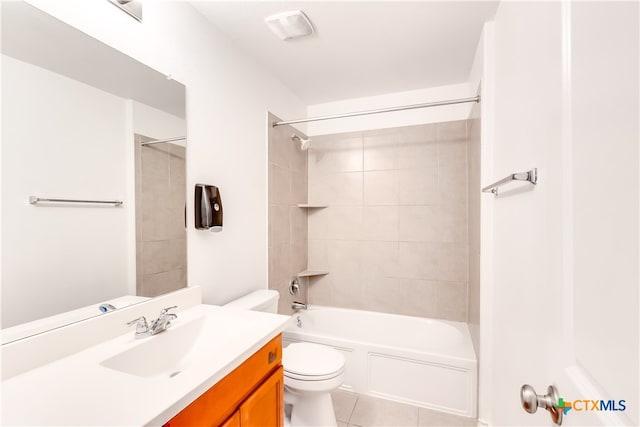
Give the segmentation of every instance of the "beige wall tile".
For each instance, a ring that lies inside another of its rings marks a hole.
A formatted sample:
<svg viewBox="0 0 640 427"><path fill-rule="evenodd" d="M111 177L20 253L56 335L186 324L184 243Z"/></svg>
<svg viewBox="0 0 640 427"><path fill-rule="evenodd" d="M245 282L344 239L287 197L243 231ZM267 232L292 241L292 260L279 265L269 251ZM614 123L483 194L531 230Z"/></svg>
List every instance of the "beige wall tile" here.
<svg viewBox="0 0 640 427"><path fill-rule="evenodd" d="M459 203L466 203L467 195L467 186L466 167L458 166L449 166L445 165L439 168L438 173L439 188L438 199L438 204Z"/></svg>
<svg viewBox="0 0 640 427"><path fill-rule="evenodd" d="M332 206L356 206L362 204L363 196L362 188L363 182L363 174L360 172L347 172L345 173L338 173L327 175L326 178L329 185L329 193L321 199L328 200L328 204Z"/></svg>
<svg viewBox="0 0 640 427"><path fill-rule="evenodd" d="M466 203L451 203L442 205L439 208L439 226L439 242L460 243L467 243L467 218Z"/></svg>
<svg viewBox="0 0 640 427"><path fill-rule="evenodd" d="M328 246L328 240L320 240L310 239L308 242L308 263L309 269L318 270L328 270L329 268L328 254L327 250Z"/></svg>
<svg viewBox="0 0 640 427"><path fill-rule="evenodd" d="M440 166L462 166L462 170L464 170L467 162L467 143L466 139L460 139L462 140L439 141L438 156L438 161Z"/></svg>
<svg viewBox="0 0 640 427"><path fill-rule="evenodd" d="M357 137L355 138L339 139L333 143L330 151L331 155L330 172L359 172L363 170L363 152L362 137Z"/></svg>
<svg viewBox="0 0 640 427"><path fill-rule="evenodd" d="M170 260L171 253L169 241L151 241L147 242L142 242L142 256L143 274L146 275L169 271L171 269Z"/></svg>
<svg viewBox="0 0 640 427"><path fill-rule="evenodd" d="M269 149L268 154L270 162L286 169L290 169L292 161L292 147L294 143L290 138L292 134L289 126L277 126L279 127L269 129Z"/></svg>
<svg viewBox="0 0 640 427"><path fill-rule="evenodd" d="M296 206L293 206L289 208L290 210L290 216L291 220L290 223L291 229L290 236L290 240L292 243L299 242L307 240L308 232L308 223L307 210Z"/></svg>
<svg viewBox="0 0 640 427"><path fill-rule="evenodd" d="M399 169L412 169L433 168L437 168L438 164L438 143L435 141L400 141L398 148L399 152L398 163Z"/></svg>
<svg viewBox="0 0 640 427"><path fill-rule="evenodd" d="M139 295L154 296L186 286L186 251L185 206L186 195L185 180L185 162L186 152L185 148L171 144L161 144L156 146L136 147L136 237L137 241L136 258L136 287ZM136 134L136 142L151 139Z"/></svg>
<svg viewBox="0 0 640 427"><path fill-rule="evenodd" d="M163 208L155 210L149 209L143 206L142 219L142 241L152 241L167 240L172 238L173 230L172 223L172 213L169 209Z"/></svg>
<svg viewBox="0 0 640 427"><path fill-rule="evenodd" d="M313 142L307 153L307 164L309 176L320 177L329 173L334 173L332 162L331 147L319 137L314 137Z"/></svg>
<svg viewBox="0 0 640 427"><path fill-rule="evenodd" d="M438 141L461 140L466 138L466 120L460 120L458 121L454 121L439 123L437 125L437 133Z"/></svg>
<svg viewBox="0 0 640 427"><path fill-rule="evenodd" d="M269 203L279 205L289 205L291 200L291 176L290 171L274 164L269 164Z"/></svg>
<svg viewBox="0 0 640 427"><path fill-rule="evenodd" d="M399 206L398 210L399 222L399 240L406 242L412 241L417 242L437 242L439 238L439 218L437 206Z"/></svg>
<svg viewBox="0 0 640 427"><path fill-rule="evenodd" d="M358 309L364 309L365 305L364 301L365 295L365 287L361 277L358 275L354 275L339 272L335 273L330 273L331 277L331 292L333 303L339 307L353 308Z"/></svg>
<svg viewBox="0 0 640 427"><path fill-rule="evenodd" d="M438 252L438 279L441 281L450 281L465 282L467 281L468 267L467 246L453 243L441 243Z"/></svg>
<svg viewBox="0 0 640 427"><path fill-rule="evenodd" d="M307 190L308 186L307 181L307 177L306 173L300 172L291 172L291 197L290 204L294 206L301 204L307 203Z"/></svg>
<svg viewBox="0 0 640 427"><path fill-rule="evenodd" d="M437 290L438 298L437 310L438 312L437 317L449 320L465 322L467 321L467 282L438 282Z"/></svg>
<svg viewBox="0 0 640 427"><path fill-rule="evenodd" d="M308 179L308 203L315 204L321 204L328 205L332 200L332 187L333 183L332 180L333 174L326 175L310 175Z"/></svg>
<svg viewBox="0 0 640 427"><path fill-rule="evenodd" d="M309 278L309 303L316 305L335 306L334 299L332 293L331 278L331 274L327 275L317 276Z"/></svg>
<svg viewBox="0 0 640 427"><path fill-rule="evenodd" d="M185 238L178 239L174 239L169 241L170 250L169 261L170 269L172 270L181 269L186 271L187 266L186 247L186 235Z"/></svg>
<svg viewBox="0 0 640 427"><path fill-rule="evenodd" d="M480 319L480 215L481 191L480 172L481 168L480 153L480 140L481 124L479 119L473 119L468 121L468 215L468 238L469 244L468 263L468 320L470 324L479 325ZM481 107L475 106L477 110ZM479 110L476 115L479 116Z"/></svg>
<svg viewBox="0 0 640 427"><path fill-rule="evenodd" d="M359 241L351 241L329 240L327 247L327 251L330 273L335 276L342 275L346 275L352 277L359 277L362 273L362 250L363 244Z"/></svg>
<svg viewBox="0 0 640 427"><path fill-rule="evenodd" d="M362 276L365 280L372 277L401 277L398 272L399 264L399 245L397 241L384 242L378 241L371 241L364 244L362 248L363 252L362 258L363 262Z"/></svg>
<svg viewBox="0 0 640 427"><path fill-rule="evenodd" d="M291 165L290 167L292 171L304 173L306 176L307 170L307 151L303 151L301 148L301 143L293 140L289 139L290 143L289 145L290 151L291 161ZM303 138L307 138L306 135L296 130L291 129L289 137L295 133L297 135ZM288 125L287 128L291 128Z"/></svg>
<svg viewBox="0 0 640 427"><path fill-rule="evenodd" d="M143 282L144 296L149 297L154 297L178 289L173 279L172 272L168 271L154 274L143 275Z"/></svg>
<svg viewBox="0 0 640 427"><path fill-rule="evenodd" d="M404 287L400 286L400 281L404 279L385 277L379 277L370 277L364 280L364 296L363 300L365 309L372 311L377 311L389 313L402 313L406 297Z"/></svg>
<svg viewBox="0 0 640 427"><path fill-rule="evenodd" d="M308 209L308 239L328 239L329 209L331 208L322 208L320 209Z"/></svg>
<svg viewBox="0 0 640 427"><path fill-rule="evenodd" d="M362 238L365 240L390 241L398 241L398 206L365 206L363 209L363 233Z"/></svg>
<svg viewBox="0 0 640 427"><path fill-rule="evenodd" d="M374 310L420 316L458 318L466 314L466 304L461 314L458 305L452 304L462 286L466 299L468 222L467 203L470 189L467 184L468 148L466 138L466 121L434 124L316 137L307 155L308 185L308 199L310 203L323 203L330 206L325 209L309 209L307 218L308 242L308 267L329 270L329 275L310 279L309 297L312 303ZM440 298L448 304L445 309L439 309L438 302L440 281L454 283L454 287L442 291ZM304 223L292 210L292 237L303 227ZM295 243L291 243L290 263L295 264Z"/></svg>
<svg viewBox="0 0 640 427"><path fill-rule="evenodd" d="M434 243L406 242L399 242L398 249L398 277L403 278L438 280L438 244Z"/></svg>
<svg viewBox="0 0 640 427"><path fill-rule="evenodd" d="M295 240L290 244L291 254L291 263L290 267L291 276L295 275L300 272L306 270L308 267L308 240Z"/></svg>
<svg viewBox="0 0 640 427"><path fill-rule="evenodd" d="M291 229L290 206L272 205L269 208L269 228L270 232L269 239L269 244L273 246L291 243Z"/></svg>
<svg viewBox="0 0 640 427"><path fill-rule="evenodd" d="M438 168L424 168L422 169L398 170L398 203L401 205L436 205L438 202Z"/></svg>
<svg viewBox="0 0 640 427"><path fill-rule="evenodd" d="M171 279L173 283L173 288L168 291L167 292L186 287L187 285L187 271L185 267L185 269L179 268L181 269L175 269L171 270Z"/></svg>
<svg viewBox="0 0 640 427"><path fill-rule="evenodd" d="M401 313L407 315L425 317L437 317L438 312L437 291L437 281L433 281L416 279L401 279L399 286L404 288L405 301Z"/></svg>
<svg viewBox="0 0 640 427"><path fill-rule="evenodd" d="M365 171L380 170L395 170L398 166L398 138L396 132L374 136L365 136L363 140L363 146L364 150L363 157Z"/></svg>
<svg viewBox="0 0 640 427"><path fill-rule="evenodd" d="M328 230L327 237L330 239L353 240L362 240L363 214L363 208L360 206L335 206L327 209L328 215Z"/></svg>
<svg viewBox="0 0 640 427"><path fill-rule="evenodd" d="M364 184L363 189L364 193L363 200L365 205L397 205L398 201L398 174L397 170L391 170L387 171L372 171L364 172Z"/></svg>
<svg viewBox="0 0 640 427"><path fill-rule="evenodd" d="M274 245L269 248L269 288L278 290L282 283L287 283L291 276L291 250L289 244L281 244L279 245Z"/></svg>
<svg viewBox="0 0 640 427"><path fill-rule="evenodd" d="M175 239L186 238L185 219L185 212L184 207L180 206L179 207L167 209L168 213L168 219L167 230L169 234L169 239Z"/></svg>
<svg viewBox="0 0 640 427"><path fill-rule="evenodd" d="M398 129L399 142L400 144L433 142L437 141L437 123L431 124L419 125L396 128Z"/></svg>

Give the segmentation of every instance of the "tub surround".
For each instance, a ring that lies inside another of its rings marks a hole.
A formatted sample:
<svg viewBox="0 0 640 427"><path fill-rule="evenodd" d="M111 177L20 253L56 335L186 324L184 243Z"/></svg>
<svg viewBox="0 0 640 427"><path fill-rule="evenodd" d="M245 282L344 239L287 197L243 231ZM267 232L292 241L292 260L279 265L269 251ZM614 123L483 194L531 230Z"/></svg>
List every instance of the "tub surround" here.
<svg viewBox="0 0 640 427"><path fill-rule="evenodd" d="M300 132L291 126L279 126L275 128L268 125L269 183L269 237L268 241L269 261L269 289L277 290L280 294L278 313L293 314L292 301L307 301L308 278L300 278L300 294L291 296L287 290L292 277L308 269L307 254L307 215L308 207L304 207L307 203L307 152L301 150L301 144L291 139L293 134L306 138L305 134ZM282 120L273 114L268 114L269 123Z"/></svg>
<svg viewBox="0 0 640 427"><path fill-rule="evenodd" d="M467 321L467 231L467 120L449 122L340 134L316 136L308 152L308 203L325 203L329 208L308 210L308 248L309 268L329 271L328 275L309 279L309 303L458 321Z"/></svg>
<svg viewBox="0 0 640 427"><path fill-rule="evenodd" d="M159 425L168 421L280 333L291 319L284 316L206 305L197 305L180 312L174 328L153 337L135 340L133 330L78 352L21 373L3 381L2 406L2 424L9 425ZM143 376L120 371L103 365L115 356L155 339L168 341L169 334L182 334L180 327L205 318L208 326L206 339L201 338L196 345L197 356L190 355L186 366L179 366L180 373L172 377L163 370Z"/></svg>

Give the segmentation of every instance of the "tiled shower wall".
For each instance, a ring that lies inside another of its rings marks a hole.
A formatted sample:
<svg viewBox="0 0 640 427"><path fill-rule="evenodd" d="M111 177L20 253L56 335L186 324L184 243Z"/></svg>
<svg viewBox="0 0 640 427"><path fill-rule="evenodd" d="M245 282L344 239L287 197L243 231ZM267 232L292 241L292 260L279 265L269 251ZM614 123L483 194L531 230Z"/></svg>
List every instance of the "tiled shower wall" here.
<svg viewBox="0 0 640 427"><path fill-rule="evenodd" d="M139 135L135 135L136 185L136 249L137 295L151 297L163 294L186 286L186 251L185 206L186 179L185 168L186 148L173 144L165 143L143 146L139 143L152 139Z"/></svg>
<svg viewBox="0 0 640 427"><path fill-rule="evenodd" d="M292 313L291 304L294 300L302 302L307 301L307 279L300 279L300 294L291 296L288 290L290 279L307 268L307 210L297 205L307 203L307 154L300 149L300 143L292 141L291 137L294 133L305 138L305 135L295 130L290 126L281 126L274 128L268 125L269 189L269 234L268 238L269 276L269 288L280 292L279 313L286 314ZM281 120L277 117L269 114L269 123Z"/></svg>
<svg viewBox="0 0 640 427"><path fill-rule="evenodd" d="M309 203L328 204L327 208L310 210L308 218L308 246L309 268L330 270L328 275L309 279L309 303L462 321L467 321L468 240L467 203L467 121L450 122L355 133L314 137L308 156Z"/></svg>
<svg viewBox="0 0 640 427"><path fill-rule="evenodd" d="M468 321L472 339L478 355L478 350L480 314L480 227L481 167L480 159L481 135L480 104L474 104L471 117L468 121L468 199L469 206L468 225L469 254L468 299Z"/></svg>

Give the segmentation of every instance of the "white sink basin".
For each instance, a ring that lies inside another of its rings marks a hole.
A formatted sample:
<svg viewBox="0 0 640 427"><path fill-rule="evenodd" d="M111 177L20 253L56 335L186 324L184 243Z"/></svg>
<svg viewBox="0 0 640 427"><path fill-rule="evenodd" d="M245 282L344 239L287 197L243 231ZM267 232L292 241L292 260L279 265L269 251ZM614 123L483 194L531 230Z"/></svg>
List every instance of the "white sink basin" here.
<svg viewBox="0 0 640 427"><path fill-rule="evenodd" d="M196 360L203 353L204 347L209 347L213 344L203 334L207 329L207 319L204 315L184 323L174 325L169 329L156 335L139 339L135 346L101 362L102 366L136 376L146 378L161 375L175 376L183 369Z"/></svg>

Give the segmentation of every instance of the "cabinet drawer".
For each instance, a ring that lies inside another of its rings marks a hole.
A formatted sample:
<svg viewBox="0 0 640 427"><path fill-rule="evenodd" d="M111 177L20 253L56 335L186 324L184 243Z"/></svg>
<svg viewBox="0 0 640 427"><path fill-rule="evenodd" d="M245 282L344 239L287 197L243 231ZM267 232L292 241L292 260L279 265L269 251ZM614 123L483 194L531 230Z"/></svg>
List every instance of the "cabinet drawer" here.
<svg viewBox="0 0 640 427"><path fill-rule="evenodd" d="M280 334L250 357L238 367L203 394L168 422L164 427L219 426L233 414L241 403L248 397L259 384L281 365L282 349Z"/></svg>

